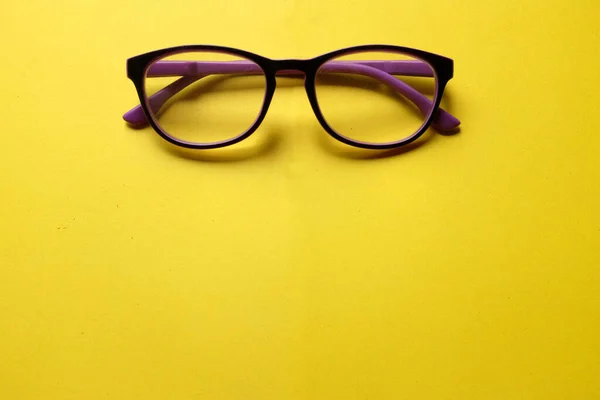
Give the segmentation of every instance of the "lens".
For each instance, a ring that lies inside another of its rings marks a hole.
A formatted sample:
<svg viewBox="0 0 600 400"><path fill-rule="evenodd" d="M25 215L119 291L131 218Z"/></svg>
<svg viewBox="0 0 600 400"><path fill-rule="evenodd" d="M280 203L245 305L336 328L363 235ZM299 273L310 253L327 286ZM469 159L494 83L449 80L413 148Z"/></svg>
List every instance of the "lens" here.
<svg viewBox="0 0 600 400"><path fill-rule="evenodd" d="M253 126L261 111L266 91L266 80L264 72L259 65L242 57L221 52L194 51L175 53L155 61L146 70L144 84L146 100L155 122L166 134L178 140L194 144L213 144L234 139L243 134Z"/></svg>
<svg viewBox="0 0 600 400"><path fill-rule="evenodd" d="M433 68L426 62L413 56L397 52L368 51L349 53L330 60L323 64L317 72L316 81L316 92L319 108L328 125L340 135L352 141L367 144L393 144L407 139L416 134L429 118L433 110L437 81Z"/></svg>

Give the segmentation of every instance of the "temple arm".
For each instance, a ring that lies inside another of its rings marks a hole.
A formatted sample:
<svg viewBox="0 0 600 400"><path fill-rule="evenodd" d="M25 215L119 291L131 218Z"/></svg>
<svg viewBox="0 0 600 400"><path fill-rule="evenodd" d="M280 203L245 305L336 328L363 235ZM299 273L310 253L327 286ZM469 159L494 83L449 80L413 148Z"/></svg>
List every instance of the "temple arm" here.
<svg viewBox="0 0 600 400"><path fill-rule="evenodd" d="M320 69L325 72L336 73L348 73L369 76L393 88L415 104L425 116L429 113L433 105L431 100L409 85L392 75L416 76L433 77L433 72L427 64L420 61L356 61L335 61L324 64ZM180 78L149 97L150 106L154 112L158 111L168 99L196 81L208 75L233 73L238 74L263 74L262 69L256 64L245 61L215 62L175 61L160 61L153 64L147 71L147 77L163 77L182 76ZM433 120L433 126L437 129L445 131L454 129L460 124L459 120L441 108ZM140 105L138 105L123 116L126 122L136 125L146 124L147 120ZM298 71L290 71L286 74L298 74Z"/></svg>

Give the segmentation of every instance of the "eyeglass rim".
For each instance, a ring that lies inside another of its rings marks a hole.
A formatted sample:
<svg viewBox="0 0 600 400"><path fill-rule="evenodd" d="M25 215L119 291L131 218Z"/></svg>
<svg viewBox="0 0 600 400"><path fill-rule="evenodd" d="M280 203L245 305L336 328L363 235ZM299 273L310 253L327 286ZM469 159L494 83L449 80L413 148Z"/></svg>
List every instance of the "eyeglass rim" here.
<svg viewBox="0 0 600 400"><path fill-rule="evenodd" d="M132 57L127 60L127 76L134 84L145 116L152 127L162 138L175 145L192 149L210 149L219 148L235 144L249 137L260 126L266 115L276 87L276 72L286 69L296 69L305 73L305 89L314 113L320 124L330 136L346 144L357 147L375 150L397 148L408 144L420 138L431 125L434 118L440 111L440 103L447 83L453 76L453 59L425 51L401 46L378 44L371 44L348 47L332 51L310 59L272 59L247 51L231 47L214 45L183 45L155 50ZM422 60L431 66L436 80L436 88L431 111L417 132L410 136L394 142L380 143L364 142L351 139L336 132L325 119L319 107L315 85L315 81L319 68L328 61L342 56L368 51L377 51L399 53ZM255 63L263 70L266 80L265 94L261 111L252 126L238 136L218 142L204 143L190 142L174 137L161 128L149 106L145 92L144 81L147 68L155 62L168 56L185 52L201 52L201 51L221 53L241 57Z"/></svg>

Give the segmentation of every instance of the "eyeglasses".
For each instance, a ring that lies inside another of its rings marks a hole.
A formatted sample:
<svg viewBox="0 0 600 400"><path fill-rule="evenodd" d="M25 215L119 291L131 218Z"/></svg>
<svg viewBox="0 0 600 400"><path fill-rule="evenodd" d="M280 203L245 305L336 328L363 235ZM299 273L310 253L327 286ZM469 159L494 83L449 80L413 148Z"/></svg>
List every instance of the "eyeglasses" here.
<svg viewBox="0 0 600 400"><path fill-rule="evenodd" d="M446 84L453 77L453 60L442 56L404 47L385 45L367 45L341 49L307 60L288 59L273 60L245 51L226 47L203 45L188 45L154 51L130 58L127 62L127 75L134 83L141 103L122 117L133 126L142 126L149 123L160 136L173 144L193 149L209 149L232 145L250 136L259 126L265 117L276 87L276 75L288 77L304 77L305 90L315 115L322 126L331 136L349 145L371 149L388 149L402 146L416 140L431 126L442 131L454 130L461 122L439 107Z"/></svg>

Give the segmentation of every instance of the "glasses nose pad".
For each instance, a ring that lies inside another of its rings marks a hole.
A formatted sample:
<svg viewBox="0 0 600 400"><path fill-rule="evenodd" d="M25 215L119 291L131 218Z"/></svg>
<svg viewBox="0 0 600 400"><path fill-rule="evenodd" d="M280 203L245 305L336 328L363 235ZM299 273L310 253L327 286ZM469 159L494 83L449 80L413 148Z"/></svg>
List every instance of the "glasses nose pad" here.
<svg viewBox="0 0 600 400"><path fill-rule="evenodd" d="M304 83L306 94L311 105L311 107L316 117L320 120L322 119L318 103L316 93L316 87L315 82L316 78L315 74L306 74Z"/></svg>
<svg viewBox="0 0 600 400"><path fill-rule="evenodd" d="M263 113L266 113L272 100L277 84L275 77L276 76L267 76L266 78L267 82L264 101L263 106Z"/></svg>

